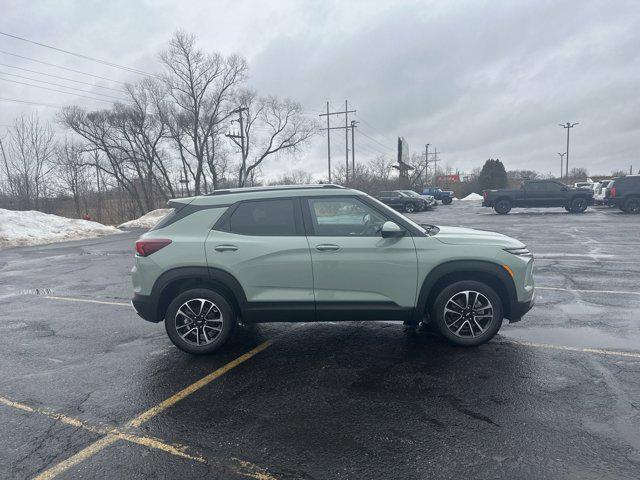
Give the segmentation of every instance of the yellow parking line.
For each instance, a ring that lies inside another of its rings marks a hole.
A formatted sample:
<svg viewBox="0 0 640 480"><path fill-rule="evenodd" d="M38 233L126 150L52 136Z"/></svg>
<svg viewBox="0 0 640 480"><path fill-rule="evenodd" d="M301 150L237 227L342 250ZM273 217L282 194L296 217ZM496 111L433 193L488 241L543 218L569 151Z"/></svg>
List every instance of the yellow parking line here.
<svg viewBox="0 0 640 480"><path fill-rule="evenodd" d="M508 343L532 347L539 348L585 353L613 356L618 356L636 358L640 358L640 352L635 352L619 351L600 348L578 347L565 346L559 345L538 343L509 339Z"/></svg>
<svg viewBox="0 0 640 480"><path fill-rule="evenodd" d="M567 292L592 293L620 294L633 295L640 295L640 292L629 291L609 290L598 290L576 289L572 289L556 287L552 287L536 286L536 290L566 291Z"/></svg>
<svg viewBox="0 0 640 480"><path fill-rule="evenodd" d="M144 423L175 404L189 395L200 389L242 363L254 356L258 353L269 347L272 343L271 341L266 341L248 352L211 373L168 398L159 404L149 409L126 424L130 427L138 427Z"/></svg>
<svg viewBox="0 0 640 480"><path fill-rule="evenodd" d="M129 429L138 427L152 418L213 381L270 346L273 342L265 341L253 349L237 358L173 395L156 406L147 410L130 421L126 425ZM62 462L57 464L36 477L36 480L48 480L53 478L99 452L120 439L129 440L128 435L119 431L115 433L109 433L104 437L86 447L82 450ZM245 474L256 478L273 478L257 467L253 471ZM148 441L148 437L130 436L140 440ZM154 442L148 442L147 446L155 446ZM251 464L246 462L247 466Z"/></svg>
<svg viewBox="0 0 640 480"><path fill-rule="evenodd" d="M118 302L105 301L79 298L68 297L50 296L50 295L43 298L64 301L78 302L85 303L90 303L110 305L122 306L131 307L130 303Z"/></svg>
<svg viewBox="0 0 640 480"><path fill-rule="evenodd" d="M0 403L29 413L36 413L61 422L62 423L86 430L97 434L117 436L120 439L141 445L162 450L173 455L192 460L202 462L206 461L201 457L195 457L184 452L185 447L167 444L159 439L147 436L131 434L120 430L115 427L110 426L106 427L98 427L87 424L75 418L66 415L35 407L31 407L22 403L13 401L5 397L0 396Z"/></svg>

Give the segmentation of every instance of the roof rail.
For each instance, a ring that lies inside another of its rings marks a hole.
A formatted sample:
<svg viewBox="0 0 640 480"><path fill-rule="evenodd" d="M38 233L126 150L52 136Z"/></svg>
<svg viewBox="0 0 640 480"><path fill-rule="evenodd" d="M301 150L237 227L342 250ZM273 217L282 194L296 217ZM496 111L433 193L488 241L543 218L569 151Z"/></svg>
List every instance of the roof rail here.
<svg viewBox="0 0 640 480"><path fill-rule="evenodd" d="M270 186L252 187L236 188L216 190L206 195L209 196L232 194L249 193L253 192L286 190L305 189L313 190L314 189L344 189L345 187L335 184L309 184L305 185L284 185Z"/></svg>

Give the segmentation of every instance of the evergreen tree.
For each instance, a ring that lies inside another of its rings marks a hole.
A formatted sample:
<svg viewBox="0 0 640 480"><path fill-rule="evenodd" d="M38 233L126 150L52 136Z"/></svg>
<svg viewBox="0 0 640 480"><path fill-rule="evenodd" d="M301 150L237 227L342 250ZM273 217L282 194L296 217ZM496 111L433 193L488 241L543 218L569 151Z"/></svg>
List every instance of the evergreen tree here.
<svg viewBox="0 0 640 480"><path fill-rule="evenodd" d="M503 163L498 159L488 159L483 166L478 178L479 190L499 189L507 187L507 174Z"/></svg>

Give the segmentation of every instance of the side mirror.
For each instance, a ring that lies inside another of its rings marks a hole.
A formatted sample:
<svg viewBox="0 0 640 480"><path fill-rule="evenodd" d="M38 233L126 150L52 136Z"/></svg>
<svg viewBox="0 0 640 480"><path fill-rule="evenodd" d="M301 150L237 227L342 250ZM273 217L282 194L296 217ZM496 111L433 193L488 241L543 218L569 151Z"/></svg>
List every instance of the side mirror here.
<svg viewBox="0 0 640 480"><path fill-rule="evenodd" d="M382 226L381 233L383 238L401 237L405 235L405 230L398 225L394 222L390 221L386 221Z"/></svg>

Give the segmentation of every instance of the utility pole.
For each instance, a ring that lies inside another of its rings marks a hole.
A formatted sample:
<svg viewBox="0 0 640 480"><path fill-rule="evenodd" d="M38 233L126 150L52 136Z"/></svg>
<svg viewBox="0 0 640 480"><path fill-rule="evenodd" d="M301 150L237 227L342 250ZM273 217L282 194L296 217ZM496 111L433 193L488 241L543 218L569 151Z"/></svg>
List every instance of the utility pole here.
<svg viewBox="0 0 640 480"><path fill-rule="evenodd" d="M438 157L438 153L442 153L437 151L437 148L434 148L434 152L433 154L434 158L433 163L434 161L434 182L436 181L437 173L437 167Z"/></svg>
<svg viewBox="0 0 640 480"><path fill-rule="evenodd" d="M424 169L425 175L425 186L429 185L428 184L428 162L429 148L430 144L428 142L425 146L425 165Z"/></svg>
<svg viewBox="0 0 640 480"><path fill-rule="evenodd" d="M568 122L565 124L559 124L559 125L567 130L566 152L565 170L566 174L566 178L568 179L568 175L569 169L568 170L569 158L569 143L570 129L577 125L579 125L579 123L572 123Z"/></svg>
<svg viewBox="0 0 640 480"><path fill-rule="evenodd" d="M355 137L354 133L356 126L359 122L352 120L351 123L351 129L352 147L351 152L352 150L352 177L355 178Z"/></svg>
<svg viewBox="0 0 640 480"><path fill-rule="evenodd" d="M562 182L563 174L563 159L566 154L566 152L562 153L558 153L558 154L560 157L560 162L561 160L560 167L560 179Z"/></svg>
<svg viewBox="0 0 640 480"><path fill-rule="evenodd" d="M231 122L239 121L239 135L232 132L225 134L225 136L231 139L235 144L241 148L241 166L240 168L238 185L243 188L245 181L245 170L246 166L245 149L245 143L242 111L248 111L248 107L240 107L230 112L232 114L237 112L239 116L238 120L233 120ZM237 139L240 139L240 143L238 143Z"/></svg>
<svg viewBox="0 0 640 480"><path fill-rule="evenodd" d="M345 111L329 112L329 102L327 102L327 112L319 115L321 117L327 116L327 127L323 129L327 131L328 145L327 151L328 153L328 174L329 182L331 182L331 168L330 145L330 130L345 128L345 130L346 170L346 181L348 182L349 161L348 160L348 129L350 128L348 122L348 113L356 113L356 110L348 110L348 101L345 101ZM329 116L332 115L342 115L345 115L345 127L330 127Z"/></svg>

